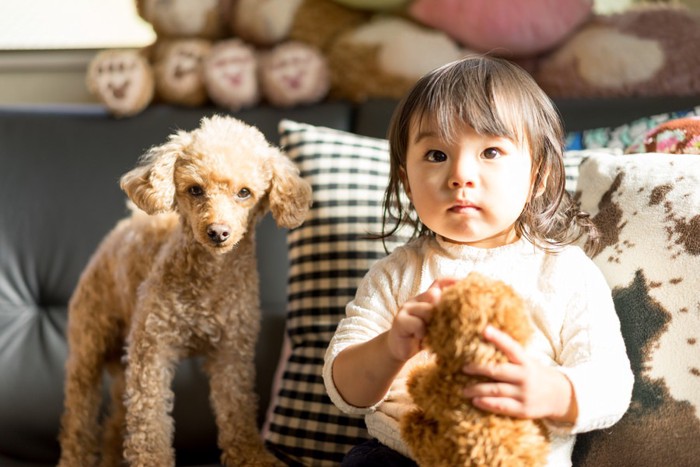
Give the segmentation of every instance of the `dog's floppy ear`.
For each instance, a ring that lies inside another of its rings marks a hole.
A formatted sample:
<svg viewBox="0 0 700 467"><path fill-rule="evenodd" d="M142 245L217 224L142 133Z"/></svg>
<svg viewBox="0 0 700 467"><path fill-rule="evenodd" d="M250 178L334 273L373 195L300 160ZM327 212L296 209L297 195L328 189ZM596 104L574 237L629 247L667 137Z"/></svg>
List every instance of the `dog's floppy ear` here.
<svg viewBox="0 0 700 467"><path fill-rule="evenodd" d="M140 165L121 177L120 185L130 199L141 209L149 214L155 214L172 210L175 197L175 188L173 179L175 162L191 140L190 134L183 131L173 134L164 145L151 148L140 160Z"/></svg>
<svg viewBox="0 0 700 467"><path fill-rule="evenodd" d="M270 210L277 224L282 227L289 228L294 228L300 225L304 220L312 202L312 192L310 184L300 176L298 169L290 159L276 149L272 148L273 154L271 158L272 172L271 186L268 197Z"/></svg>

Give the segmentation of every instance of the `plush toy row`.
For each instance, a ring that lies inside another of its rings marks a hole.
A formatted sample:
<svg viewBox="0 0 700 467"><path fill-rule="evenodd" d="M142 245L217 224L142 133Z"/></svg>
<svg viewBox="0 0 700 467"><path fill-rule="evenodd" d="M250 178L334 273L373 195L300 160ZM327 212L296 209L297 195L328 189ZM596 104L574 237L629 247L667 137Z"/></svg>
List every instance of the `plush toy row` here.
<svg viewBox="0 0 700 467"><path fill-rule="evenodd" d="M178 39L158 43L148 56L143 51L123 50L108 50L100 52L90 63L87 79L88 88L115 116L131 116L140 112L156 98L164 102L186 106L200 106L210 100L217 105L234 111L255 105L263 98L275 106L290 106L313 103L322 99L327 94L329 86L328 69L325 59L315 48L299 42L286 42L262 53L237 38L214 42L204 39Z"/></svg>
<svg viewBox="0 0 700 467"><path fill-rule="evenodd" d="M137 11L156 30L156 44L143 50L109 50L95 56L88 72L88 87L113 114L121 116L135 115L156 99L173 104L195 106L210 102L233 111L265 101L277 107L316 103L328 96L359 102L374 97L399 98L421 75L436 67L469 54L486 53L507 57L527 68L551 97L622 97L664 95L692 95L700 93L700 65L695 48L700 41L700 21L696 14L677 6L639 6L615 15L594 15L592 0L173 0L136 0Z"/></svg>

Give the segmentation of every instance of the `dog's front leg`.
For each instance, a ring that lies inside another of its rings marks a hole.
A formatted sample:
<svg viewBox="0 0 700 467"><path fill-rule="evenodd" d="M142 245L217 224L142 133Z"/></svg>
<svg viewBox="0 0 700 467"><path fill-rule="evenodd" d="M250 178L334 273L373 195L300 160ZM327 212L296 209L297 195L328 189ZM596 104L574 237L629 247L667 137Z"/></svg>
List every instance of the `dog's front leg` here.
<svg viewBox="0 0 700 467"><path fill-rule="evenodd" d="M86 332L82 334L73 331L71 337L72 350L66 365L65 398L65 408L61 421L61 431L59 436L61 447L61 456L58 467L69 467L82 466L89 467L97 465L99 458L98 442L100 434L100 429L98 421L99 411L102 399L101 390L102 384L103 354L91 347L90 334Z"/></svg>
<svg viewBox="0 0 700 467"><path fill-rule="evenodd" d="M174 346L170 340L167 322L154 313L134 320L128 342L127 355L125 404L126 408L126 430L123 454L131 467L166 467L175 465L175 455L172 447L173 425L171 414L174 398L171 388L177 357Z"/></svg>
<svg viewBox="0 0 700 467"><path fill-rule="evenodd" d="M254 391L255 373L253 359L254 350L234 346L227 348L220 348L207 358L206 369L210 379L211 401L218 429L218 444L222 451L222 463L227 466L275 466L284 465L264 449L256 423L257 396Z"/></svg>
<svg viewBox="0 0 700 467"><path fill-rule="evenodd" d="M125 414L124 402L125 382L124 367L117 362L111 362L108 368L111 378L111 403L108 417L104 423L102 457L99 467L117 467L123 465L123 449Z"/></svg>

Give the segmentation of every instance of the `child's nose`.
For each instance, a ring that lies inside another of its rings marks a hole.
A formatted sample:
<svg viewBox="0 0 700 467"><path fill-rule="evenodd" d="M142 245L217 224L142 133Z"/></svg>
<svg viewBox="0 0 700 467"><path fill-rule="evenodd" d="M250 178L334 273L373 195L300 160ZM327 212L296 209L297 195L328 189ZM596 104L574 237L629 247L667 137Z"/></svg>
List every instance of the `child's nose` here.
<svg viewBox="0 0 700 467"><path fill-rule="evenodd" d="M476 176L476 169L474 165L466 161L460 161L454 165L451 172L449 183L451 188L474 187Z"/></svg>

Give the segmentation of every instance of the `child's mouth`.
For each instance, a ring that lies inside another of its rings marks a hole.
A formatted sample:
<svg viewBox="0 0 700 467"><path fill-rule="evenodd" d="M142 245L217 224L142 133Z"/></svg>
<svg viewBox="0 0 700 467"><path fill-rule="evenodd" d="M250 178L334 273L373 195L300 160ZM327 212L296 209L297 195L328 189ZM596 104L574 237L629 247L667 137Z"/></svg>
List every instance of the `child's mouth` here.
<svg viewBox="0 0 700 467"><path fill-rule="evenodd" d="M472 203L461 203L452 206L449 211L456 213L470 213L475 212L481 210L478 206Z"/></svg>

